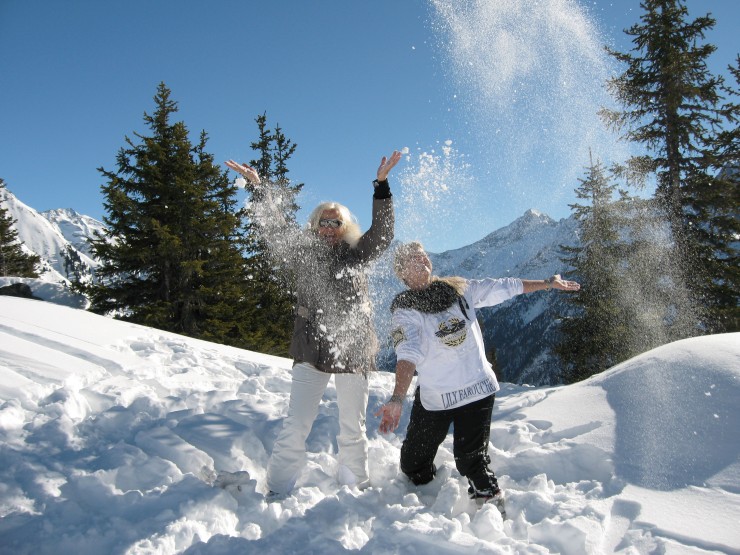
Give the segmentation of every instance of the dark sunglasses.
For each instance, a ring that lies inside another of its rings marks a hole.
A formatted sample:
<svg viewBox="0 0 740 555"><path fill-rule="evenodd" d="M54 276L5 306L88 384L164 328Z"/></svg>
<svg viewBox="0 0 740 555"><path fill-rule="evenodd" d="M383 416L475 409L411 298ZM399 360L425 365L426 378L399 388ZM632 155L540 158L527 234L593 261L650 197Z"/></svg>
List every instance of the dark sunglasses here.
<svg viewBox="0 0 740 555"><path fill-rule="evenodd" d="M343 223L342 220L336 219L319 219L319 227L326 228L333 228L335 229L341 227Z"/></svg>

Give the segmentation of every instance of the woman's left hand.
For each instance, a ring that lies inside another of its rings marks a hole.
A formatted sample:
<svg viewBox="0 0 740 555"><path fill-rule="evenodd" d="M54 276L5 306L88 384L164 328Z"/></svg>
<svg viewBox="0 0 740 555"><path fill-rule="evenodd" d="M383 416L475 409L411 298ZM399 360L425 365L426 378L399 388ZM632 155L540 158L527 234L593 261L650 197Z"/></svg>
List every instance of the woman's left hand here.
<svg viewBox="0 0 740 555"><path fill-rule="evenodd" d="M553 276L552 286L554 289L558 289L566 291L578 291L580 288L580 284L574 281L570 281L562 279L560 275L557 274Z"/></svg>
<svg viewBox="0 0 740 555"><path fill-rule="evenodd" d="M383 156L379 167L377 171L377 181L385 181L392 168L396 165L401 158L401 153L398 151L394 151L390 158Z"/></svg>
<svg viewBox="0 0 740 555"><path fill-rule="evenodd" d="M225 164L226 166L235 171L241 175L249 182L255 184L259 184L261 181L257 172L255 169L245 164L240 164L232 160L228 160Z"/></svg>

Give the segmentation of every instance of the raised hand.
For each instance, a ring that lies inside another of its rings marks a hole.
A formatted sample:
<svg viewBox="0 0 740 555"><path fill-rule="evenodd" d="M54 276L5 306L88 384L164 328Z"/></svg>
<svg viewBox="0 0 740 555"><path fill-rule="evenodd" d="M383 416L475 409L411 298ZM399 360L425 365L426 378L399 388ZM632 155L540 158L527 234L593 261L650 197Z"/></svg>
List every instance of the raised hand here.
<svg viewBox="0 0 740 555"><path fill-rule="evenodd" d="M394 151L390 158L383 156L379 167L377 171L377 180L382 181L386 180L388 175L393 167L396 165L401 158L401 153L398 151Z"/></svg>
<svg viewBox="0 0 740 555"><path fill-rule="evenodd" d="M256 170L246 164L240 164L232 160L228 160L225 164L226 166L235 171L245 178L248 181L254 184L259 184L261 181L258 174Z"/></svg>

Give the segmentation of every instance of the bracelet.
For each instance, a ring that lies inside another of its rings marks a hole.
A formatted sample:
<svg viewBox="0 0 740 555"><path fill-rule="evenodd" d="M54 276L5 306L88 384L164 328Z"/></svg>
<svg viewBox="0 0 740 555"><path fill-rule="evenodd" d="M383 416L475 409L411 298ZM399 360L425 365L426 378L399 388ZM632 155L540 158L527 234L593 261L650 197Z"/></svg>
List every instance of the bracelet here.
<svg viewBox="0 0 740 555"><path fill-rule="evenodd" d="M393 394L390 398L388 402L389 403L403 403L404 400L404 396L395 394Z"/></svg>
<svg viewBox="0 0 740 555"><path fill-rule="evenodd" d="M555 280L556 276L554 275L550 277L544 280L544 281L546 285L546 290L550 291L553 287L553 284Z"/></svg>

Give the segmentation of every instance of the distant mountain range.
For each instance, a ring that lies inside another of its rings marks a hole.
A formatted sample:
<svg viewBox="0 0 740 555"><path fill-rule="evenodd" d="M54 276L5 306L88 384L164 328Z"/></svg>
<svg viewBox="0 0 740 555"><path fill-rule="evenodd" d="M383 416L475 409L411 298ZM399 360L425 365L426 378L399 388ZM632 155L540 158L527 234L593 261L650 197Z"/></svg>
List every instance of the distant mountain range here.
<svg viewBox="0 0 740 555"><path fill-rule="evenodd" d="M470 278L497 277L519 277L527 279L541 279L567 270L560 260L559 246L578 244L577 225L573 217L556 221L540 211L530 210L510 224L493 232L471 245L430 256L436 275L458 275ZM522 295L494 308L479 310L487 349L495 352L497 375L501 381L523 384L546 385L558 383L559 363L550 350L555 340L558 319L565 313L564 294L554 291ZM25 205L6 189L0 195L0 200L17 222L18 237L28 250L40 256L42 263L42 274L39 280L28 280L35 294L47 300L85 308L84 298L64 293L76 275L88 280L99 263L92 257L87 241L95 231L103 232L105 226L101 222L70 209L58 209L40 213ZM376 308L376 323L381 339L389 335L389 314L387 309L393 296L402 288L392 271L390 250L378 263L371 276L372 291ZM381 368L392 369L393 351L387 343L380 357ZM21 278L0 278L1 286Z"/></svg>

